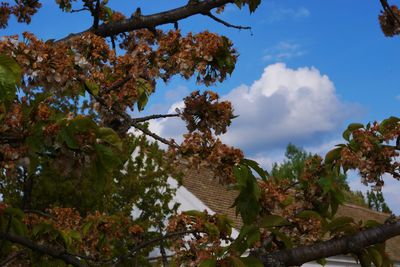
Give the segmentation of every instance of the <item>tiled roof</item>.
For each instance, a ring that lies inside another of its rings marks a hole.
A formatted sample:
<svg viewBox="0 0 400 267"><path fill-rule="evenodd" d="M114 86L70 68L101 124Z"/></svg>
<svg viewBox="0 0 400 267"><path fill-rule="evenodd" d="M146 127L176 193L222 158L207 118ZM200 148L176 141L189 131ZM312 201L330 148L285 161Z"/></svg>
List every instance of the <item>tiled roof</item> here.
<svg viewBox="0 0 400 267"><path fill-rule="evenodd" d="M209 170L203 168L196 170L185 168L184 172L183 185L192 193L211 209L217 213L226 214L234 223L234 227L239 230L242 225L241 218L236 216L235 209L231 207L237 195L237 192L232 190L227 190L225 186L220 185ZM348 204L343 204L338 211L338 216L348 216L353 218L357 221L375 220L379 222L383 222L390 216L387 214L381 213L359 206ZM400 261L400 236L387 240L387 244L386 248L387 252L392 259L396 261Z"/></svg>

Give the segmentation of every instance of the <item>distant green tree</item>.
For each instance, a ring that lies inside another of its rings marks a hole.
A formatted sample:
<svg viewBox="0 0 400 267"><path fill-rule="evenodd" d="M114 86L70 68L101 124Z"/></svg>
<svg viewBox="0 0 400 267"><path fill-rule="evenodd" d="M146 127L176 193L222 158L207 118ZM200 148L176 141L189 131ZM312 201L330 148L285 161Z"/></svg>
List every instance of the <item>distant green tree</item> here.
<svg viewBox="0 0 400 267"><path fill-rule="evenodd" d="M371 190L372 191L367 191L367 200L369 208L370 208L377 211L382 212L388 213L392 213L391 209L390 209L386 203L383 195L381 191L377 191Z"/></svg>
<svg viewBox="0 0 400 267"><path fill-rule="evenodd" d="M302 148L293 144L289 143L286 149L285 156L285 160L281 164L275 163L273 164L271 172L271 176L272 176L278 179L289 179L296 183L302 174L304 170L306 161L314 156L311 153L306 151ZM344 202L350 203L358 205L367 207L371 207L366 203L365 198L361 191L352 191L349 186L347 182L347 177L344 173L339 173L338 179L343 189Z"/></svg>

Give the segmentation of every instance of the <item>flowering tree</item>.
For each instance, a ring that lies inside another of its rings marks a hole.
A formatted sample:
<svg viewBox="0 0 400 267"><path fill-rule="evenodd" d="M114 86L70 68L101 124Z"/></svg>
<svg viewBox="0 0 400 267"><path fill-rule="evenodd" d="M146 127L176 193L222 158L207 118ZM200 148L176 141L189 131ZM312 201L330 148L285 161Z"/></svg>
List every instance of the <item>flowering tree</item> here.
<svg viewBox="0 0 400 267"><path fill-rule="evenodd" d="M395 218L382 225L372 222L360 224L347 217L334 217L343 199L341 172L350 169L358 169L365 184L373 184L378 188L383 186L382 174L389 173L395 178L400 178L398 162L400 119L393 117L379 123L350 125L343 135L346 141L327 154L325 159L311 155L295 178L274 178L253 161L244 159L241 150L224 145L216 136L226 132L234 116L231 103L219 100L218 94L208 90L203 93L196 91L184 99L185 108L174 114L159 114L143 117L131 117L128 110L143 111L158 82L166 82L176 75L186 78L196 77L198 83L207 86L223 81L234 70L237 54L229 38L207 31L183 36L177 23L198 13L228 27L243 29L247 27L233 25L217 17L228 4L254 12L262 0L192 0L182 7L144 16L139 8L128 18L108 6L107 0L55 0L63 12L88 12L94 21L91 27L79 33L73 33L59 40L40 40L31 33L3 37L0 42L0 194L0 265L89 266L147 266L152 261L160 261L165 267L169 264L192 266L291 266L340 254L352 253L365 267L372 262L377 266L387 266L391 264L384 251L384 241L400 233L400 222ZM234 205L244 224L237 239L231 239L232 223L226 216L194 211L178 214L176 206L170 205L174 190L167 181L168 176L180 179L179 162L187 159L194 165L206 163L220 183L234 187L239 193ZM186 122L188 131L182 144L159 136L148 129L147 120L177 116ZM42 4L37 0L19 0L14 3L0 2L0 27L5 28L11 14L20 22L28 23ZM399 33L399 10L382 0L384 10L379 19L385 34L391 36ZM156 247L160 248L161 258L149 259L149 252ZM156 143L148 141L147 136L169 146L168 152L161 150ZM132 207L142 210L139 217L131 218ZM167 260L166 247L174 252L172 258ZM171 24L170 30L160 30L157 26ZM132 128L141 133L134 135L127 131Z"/></svg>

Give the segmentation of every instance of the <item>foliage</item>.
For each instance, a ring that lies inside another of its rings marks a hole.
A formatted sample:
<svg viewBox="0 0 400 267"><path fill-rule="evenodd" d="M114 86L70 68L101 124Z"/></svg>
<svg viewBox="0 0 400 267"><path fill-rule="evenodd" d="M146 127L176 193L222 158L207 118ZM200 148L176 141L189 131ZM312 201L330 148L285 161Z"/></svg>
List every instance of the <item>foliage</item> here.
<svg viewBox="0 0 400 267"><path fill-rule="evenodd" d="M310 153L308 153L303 149L292 144L289 144L286 149L285 156L286 158L283 163L278 164L276 163L273 164L271 172L271 176L277 179L289 179L295 184L301 176L304 170L306 162L314 156ZM342 193L344 198L344 202L351 203L362 206L368 206L361 191L357 191L355 192L351 190L347 182L347 178L345 174L339 172L338 178L342 188Z"/></svg>
<svg viewBox="0 0 400 267"><path fill-rule="evenodd" d="M391 209L390 209L386 203L383 195L381 191L376 191L370 190L372 191L367 191L367 199L369 208L370 208L377 211L387 213L392 213Z"/></svg>
<svg viewBox="0 0 400 267"><path fill-rule="evenodd" d="M63 12L89 12L94 24L85 31L57 40L41 40L29 32L14 36L4 36L0 41L0 171L0 263L21 266L150 266L149 253L157 246L162 254L161 260L165 266L167 248L174 252L171 262L178 266L269 266L268 257L279 259L278 267L286 264L301 265L300 259L279 256L295 247L308 249L304 245L330 246L320 240L351 238L360 232L371 243L353 249L345 247L340 253L353 253L364 265L389 266L390 262L385 253L383 241L393 236L393 231L381 231L379 240L367 230L383 229L374 222L356 222L351 218L334 216L344 199L343 190L348 190L343 173L350 169L358 170L365 184L373 184L378 189L384 185L383 173L400 178L398 161L400 119L394 117L367 125L351 124L343 135L345 142L328 153L324 159L317 155L311 155L291 145L287 149L288 161L274 167L270 175L254 161L246 159L240 150L223 144L217 136L226 132L234 117L232 105L210 90L194 92L184 99L186 107L175 114L132 117L128 110L142 112L160 82L167 82L176 75L188 79L195 77L199 85L209 86L223 81L233 72L238 54L229 38L207 31L182 34L177 21L198 14L205 15L229 27L238 28L211 15L211 9L221 14L228 3L255 12L261 0L214 0L190 1L184 6L161 13L143 16L139 7L129 18L110 7L107 0L55 0ZM177 213L177 206L172 200L175 190L168 181L168 177L181 178L179 171L183 160L194 166L207 165L215 174L220 183L238 191L234 206L244 223L237 238L232 238L232 223L225 215L196 211ZM179 117L185 121L188 131L182 144L166 139L150 131L147 124L148 119ZM0 27L6 28L11 14L20 22L29 23L42 4L37 0L0 3ZM385 6L380 21L385 35L397 34L398 9ZM316 260L331 255L319 254L312 249L304 252ZM168 151L161 150L156 142L148 141L147 136L168 145ZM155 27L173 22L175 27L159 29ZM395 222L384 226L398 228Z"/></svg>

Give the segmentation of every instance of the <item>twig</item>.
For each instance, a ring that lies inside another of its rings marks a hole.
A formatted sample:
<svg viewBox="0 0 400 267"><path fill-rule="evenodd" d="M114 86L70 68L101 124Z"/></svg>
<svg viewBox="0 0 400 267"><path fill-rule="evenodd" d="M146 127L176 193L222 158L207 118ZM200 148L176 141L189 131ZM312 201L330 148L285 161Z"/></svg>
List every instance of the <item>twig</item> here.
<svg viewBox="0 0 400 267"><path fill-rule="evenodd" d="M75 13L85 11L89 11L89 9L84 7L84 8L72 10L71 9L70 13Z"/></svg>
<svg viewBox="0 0 400 267"><path fill-rule="evenodd" d="M23 213L28 213L35 214L45 217L49 218L54 219L54 216L51 215L46 213L39 210L36 210L28 209L23 211L25 212Z"/></svg>
<svg viewBox="0 0 400 267"><path fill-rule="evenodd" d="M27 251L23 250L21 251L15 252L10 255L5 259L1 261L0 262L0 266L6 267L7 266L17 259L20 256L26 252Z"/></svg>
<svg viewBox="0 0 400 267"><path fill-rule="evenodd" d="M153 114L155 115L144 116L146 117L135 118L131 120L134 121L136 123L144 122L149 120L163 118L175 117L179 117L181 115L179 114Z"/></svg>
<svg viewBox="0 0 400 267"><path fill-rule="evenodd" d="M145 134L155 139L156 140L161 142L167 145L177 148L179 147L177 144L172 141L170 141L154 133L149 130L144 126L135 121L127 114L116 109L112 106L113 107L108 107L107 103L100 97L96 95L87 87L85 83L83 83L86 91L98 102L104 107L108 109L111 112L121 117L133 127L139 130Z"/></svg>
<svg viewBox="0 0 400 267"><path fill-rule="evenodd" d="M399 28L400 26L400 20L397 16L393 11L389 4L388 4L387 0L380 0L381 6L382 4L383 9L389 13L390 13L391 17L397 22Z"/></svg>
<svg viewBox="0 0 400 267"><path fill-rule="evenodd" d="M106 88L101 91L101 94L105 94L117 89L123 86L124 85L134 77L131 75L129 75L127 76L123 79L119 81L110 87Z"/></svg>
<svg viewBox="0 0 400 267"><path fill-rule="evenodd" d="M238 29L243 30L241 29L249 30L252 28L248 26L246 26L234 25L227 22L215 16L210 12L205 12L203 15L207 16L219 23L220 23L227 27Z"/></svg>
<svg viewBox="0 0 400 267"><path fill-rule="evenodd" d="M156 244L166 239L173 238L173 237L182 236L188 234L199 233L199 231L197 230L183 230L185 231L181 231L169 233L164 235L160 237L155 238L139 244L130 251L130 254L134 254L142 249L147 247L153 244Z"/></svg>

